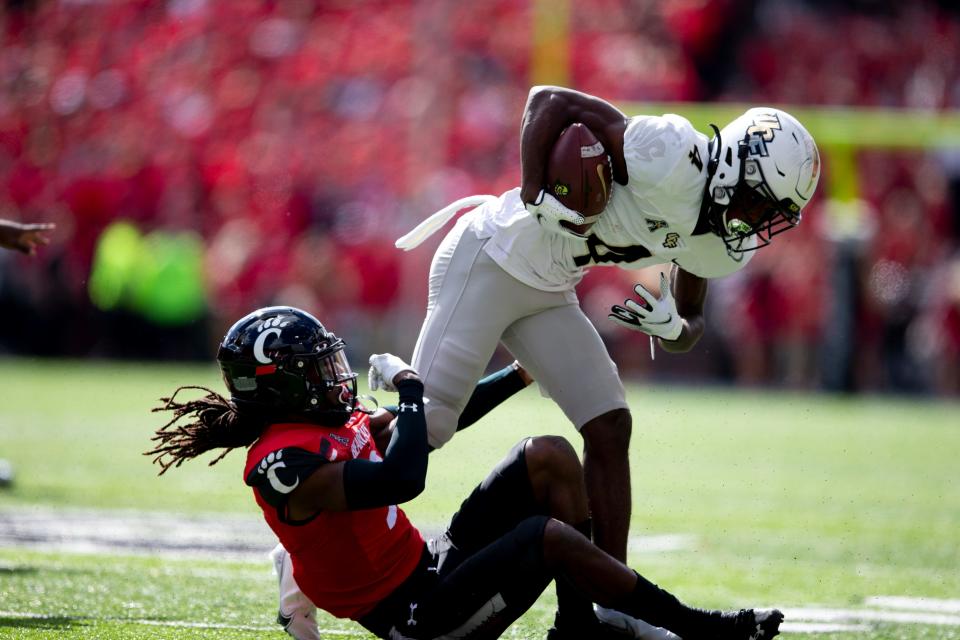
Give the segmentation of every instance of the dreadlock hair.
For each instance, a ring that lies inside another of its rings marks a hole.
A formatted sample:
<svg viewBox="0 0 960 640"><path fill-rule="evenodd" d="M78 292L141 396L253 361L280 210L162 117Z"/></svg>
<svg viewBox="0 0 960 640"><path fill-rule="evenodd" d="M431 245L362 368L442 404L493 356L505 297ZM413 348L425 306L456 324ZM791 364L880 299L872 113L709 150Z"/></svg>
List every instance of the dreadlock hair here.
<svg viewBox="0 0 960 640"><path fill-rule="evenodd" d="M157 475L163 475L170 467L178 467L184 462L213 449L224 448L223 452L208 464L213 466L235 448L249 446L255 442L267 425L263 419L239 412L234 404L216 392L201 386L181 386L168 398L160 398L161 405L153 408L151 412L173 411L173 418L157 430L151 440L159 443L151 450L142 454L155 456L151 462L161 465L161 470ZM177 395L184 390L199 390L208 394L201 398L184 402L177 401ZM193 418L187 424L176 424L184 418Z"/></svg>

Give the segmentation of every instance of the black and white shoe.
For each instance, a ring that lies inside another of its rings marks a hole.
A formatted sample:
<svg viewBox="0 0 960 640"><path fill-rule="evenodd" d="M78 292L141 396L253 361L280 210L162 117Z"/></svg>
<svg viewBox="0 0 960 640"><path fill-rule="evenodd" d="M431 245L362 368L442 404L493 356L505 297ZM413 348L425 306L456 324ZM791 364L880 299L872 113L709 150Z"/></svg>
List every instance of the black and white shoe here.
<svg viewBox="0 0 960 640"><path fill-rule="evenodd" d="M645 640L713 640L769 640L779 634L779 627L784 618L783 613L775 609L758 610L744 609L737 611L711 611L697 610L696 614L674 630L658 627L613 609L607 609L597 606L595 610L598 618L608 626L616 628L627 637Z"/></svg>
<svg viewBox="0 0 960 640"><path fill-rule="evenodd" d="M703 636L727 640L768 640L779 634L779 628L784 619L783 613L776 609L755 610L751 609L743 609L737 612L725 612L719 615L720 619L717 624L717 631Z"/></svg>

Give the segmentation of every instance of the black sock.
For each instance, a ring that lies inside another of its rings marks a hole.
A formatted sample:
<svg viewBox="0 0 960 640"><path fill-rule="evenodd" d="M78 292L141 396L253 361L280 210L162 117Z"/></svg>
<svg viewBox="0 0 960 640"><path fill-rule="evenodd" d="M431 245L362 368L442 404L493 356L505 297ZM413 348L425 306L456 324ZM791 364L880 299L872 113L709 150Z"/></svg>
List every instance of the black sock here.
<svg viewBox="0 0 960 640"><path fill-rule="evenodd" d="M637 583L634 591L620 610L627 614L653 625L668 629L686 640L695 640L706 637L711 638L721 637L734 630L734 620L720 611L703 610L686 605L673 595L637 573Z"/></svg>
<svg viewBox="0 0 960 640"><path fill-rule="evenodd" d="M596 624L597 620L593 610L593 605L591 601L580 593L573 584L564 575L558 575L555 580L558 610L555 619L554 626L558 629L562 627L568 629L581 629ZM592 533L592 521L589 519L571 526L590 540Z"/></svg>

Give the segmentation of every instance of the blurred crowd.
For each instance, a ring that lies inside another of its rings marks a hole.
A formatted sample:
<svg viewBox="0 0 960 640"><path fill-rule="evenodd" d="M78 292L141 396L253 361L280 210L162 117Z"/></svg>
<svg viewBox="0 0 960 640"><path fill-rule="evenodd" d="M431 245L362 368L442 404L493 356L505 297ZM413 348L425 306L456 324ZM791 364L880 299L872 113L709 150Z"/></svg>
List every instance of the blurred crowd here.
<svg viewBox="0 0 960 640"><path fill-rule="evenodd" d="M230 322L254 307L275 303L301 305L350 338L355 359L374 349L410 355L425 305L427 272L434 243L405 255L392 242L430 213L457 198L476 193L498 193L519 183L519 117L534 75L532 59L554 49L537 45L535 24L551 4L542 0L491 0L463 3L446 0L126 0L6 0L0 19L0 218L57 223L51 244L32 259L0 253L0 353L82 357L207 358ZM707 337L694 353L649 361L644 341L607 323L605 310L628 295L635 280L657 275L597 268L584 281L580 295L624 373L655 379L719 381L841 390L960 393L960 149L947 152L857 150L858 201L839 203L828 197L830 154L824 149L825 178L799 229L779 238L742 273L711 287ZM859 105L943 110L960 109L960 18L948 3L827 2L720 0L586 0L571 3L569 34L555 63L568 69L568 85L613 101L733 101L788 105ZM836 225L840 206L857 209L853 229Z"/></svg>

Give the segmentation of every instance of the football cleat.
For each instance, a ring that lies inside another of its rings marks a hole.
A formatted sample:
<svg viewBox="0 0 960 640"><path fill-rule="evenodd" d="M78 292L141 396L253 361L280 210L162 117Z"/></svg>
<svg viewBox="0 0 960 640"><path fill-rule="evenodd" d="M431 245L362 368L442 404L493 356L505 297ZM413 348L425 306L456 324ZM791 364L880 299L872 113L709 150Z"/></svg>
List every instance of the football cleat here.
<svg viewBox="0 0 960 640"><path fill-rule="evenodd" d="M784 619L783 613L776 609L757 610L749 609L723 615L733 617L735 630L729 637L738 640L767 640L779 634L779 628Z"/></svg>
<svg viewBox="0 0 960 640"><path fill-rule="evenodd" d="M716 611L710 612L708 620L698 625L698 633L690 634L690 638L684 636L684 640L764 640L768 640L779 634L779 627L784 618L783 613L775 609L759 610L747 609L726 612Z"/></svg>
<svg viewBox="0 0 960 640"><path fill-rule="evenodd" d="M278 544L270 554L278 578L279 588L279 605L277 621L289 635L297 640L321 640L316 620L316 608L313 604L302 592L294 580L292 562L289 554L283 546Z"/></svg>
<svg viewBox="0 0 960 640"><path fill-rule="evenodd" d="M616 627L629 637L645 640L687 640L769 640L779 634L779 627L785 617L776 609L759 610L743 609L736 611L699 611L694 618L681 625L684 629L682 634L652 625L616 610L596 606L595 611L599 619L608 626Z"/></svg>

